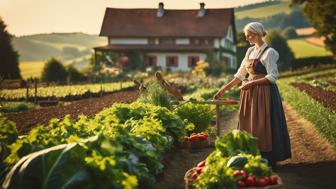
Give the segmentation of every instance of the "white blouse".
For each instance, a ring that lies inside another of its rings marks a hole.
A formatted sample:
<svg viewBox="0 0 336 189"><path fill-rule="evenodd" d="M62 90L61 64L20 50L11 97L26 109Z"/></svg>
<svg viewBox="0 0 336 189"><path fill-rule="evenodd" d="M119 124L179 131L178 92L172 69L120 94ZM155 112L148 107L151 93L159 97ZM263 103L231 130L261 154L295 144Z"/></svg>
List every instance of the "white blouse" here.
<svg viewBox="0 0 336 189"><path fill-rule="evenodd" d="M265 66L267 73L266 77L270 82L275 83L275 82L278 77L279 73L278 74L277 62L279 58L279 54L276 50L272 48L268 48L263 54L260 59L261 63ZM256 46L251 47L248 49L242 62L240 67L234 77L239 78L241 81L245 79L246 74L249 73L246 67L248 65L248 61L246 60L256 59L264 49L267 45L265 42L258 51L255 47ZM252 51L251 52L251 53L248 52Z"/></svg>

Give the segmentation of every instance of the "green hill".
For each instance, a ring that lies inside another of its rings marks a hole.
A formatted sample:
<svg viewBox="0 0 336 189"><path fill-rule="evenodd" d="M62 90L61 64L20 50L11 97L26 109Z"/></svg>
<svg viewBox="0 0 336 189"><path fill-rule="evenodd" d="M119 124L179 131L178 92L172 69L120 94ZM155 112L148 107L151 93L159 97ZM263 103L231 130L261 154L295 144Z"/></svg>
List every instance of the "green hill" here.
<svg viewBox="0 0 336 189"><path fill-rule="evenodd" d="M289 1L282 1L277 3L271 2L265 2L264 1L263 6L256 7L252 7L249 9L245 9L239 8L235 9L235 15L236 19L241 19L246 17L255 18L262 18L271 16L282 13L286 13L287 14L291 12L291 8L289 6L291 2Z"/></svg>
<svg viewBox="0 0 336 189"><path fill-rule="evenodd" d="M19 65L23 78L35 77L39 77L43 68L45 62L52 57L54 57L60 60L65 64L73 63L79 69L86 66L89 62L89 60L93 47L107 44L106 38L95 35L91 35L82 33L53 33L51 34L40 34L27 36L17 37L13 38L13 43L14 47L18 52L20 56L20 63Z"/></svg>
<svg viewBox="0 0 336 189"><path fill-rule="evenodd" d="M80 33L54 33L50 34L41 34L28 36L18 37L14 38L13 43L14 47L18 52L20 56L20 61L44 61L52 57L58 58L62 60L68 60L79 57L84 56L90 53L93 47L106 44L106 39L95 35L91 35ZM79 52L70 55L68 51L65 51L65 48L71 48Z"/></svg>

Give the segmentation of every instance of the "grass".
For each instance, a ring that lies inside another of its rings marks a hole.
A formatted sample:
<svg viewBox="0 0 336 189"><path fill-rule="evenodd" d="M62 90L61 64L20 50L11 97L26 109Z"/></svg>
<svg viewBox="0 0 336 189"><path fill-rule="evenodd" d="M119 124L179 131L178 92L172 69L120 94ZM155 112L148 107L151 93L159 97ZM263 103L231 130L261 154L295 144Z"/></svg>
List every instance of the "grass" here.
<svg viewBox="0 0 336 189"><path fill-rule="evenodd" d="M24 111L30 109L35 109L36 107L36 105L32 103L28 102L4 102L0 104L0 112L6 112L4 113L11 112L15 112Z"/></svg>
<svg viewBox="0 0 336 189"><path fill-rule="evenodd" d="M325 107L320 103L312 98L304 92L301 91L289 85L292 82L297 82L313 75L322 74L326 74L331 72L336 74L336 69L331 69L333 70L322 71L305 75L302 75L297 77L293 77L281 79L277 82L283 99L296 109L301 115L315 125L317 129L330 143L336 146L336 111Z"/></svg>
<svg viewBox="0 0 336 189"><path fill-rule="evenodd" d="M295 55L296 58L302 58L316 56L324 56L331 55L331 53L323 48L312 44L308 43L302 39L291 39L287 41L289 46L292 50Z"/></svg>
<svg viewBox="0 0 336 189"><path fill-rule="evenodd" d="M255 18L259 18L266 17L281 13L290 13L291 9L289 6L290 2L281 2L283 3L268 6L257 8L249 10L239 11L235 12L235 15L236 19L241 19L246 17Z"/></svg>

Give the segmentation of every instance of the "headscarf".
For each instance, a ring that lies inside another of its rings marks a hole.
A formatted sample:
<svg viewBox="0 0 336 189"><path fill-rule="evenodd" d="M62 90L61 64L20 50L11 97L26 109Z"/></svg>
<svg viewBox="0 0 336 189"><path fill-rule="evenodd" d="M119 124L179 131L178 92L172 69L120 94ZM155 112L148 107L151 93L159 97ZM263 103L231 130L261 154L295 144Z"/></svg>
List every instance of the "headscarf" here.
<svg viewBox="0 0 336 189"><path fill-rule="evenodd" d="M248 24L244 27L244 32L250 31L251 32L259 35L263 37L267 34L267 33L264 27L261 23L257 22L252 22Z"/></svg>

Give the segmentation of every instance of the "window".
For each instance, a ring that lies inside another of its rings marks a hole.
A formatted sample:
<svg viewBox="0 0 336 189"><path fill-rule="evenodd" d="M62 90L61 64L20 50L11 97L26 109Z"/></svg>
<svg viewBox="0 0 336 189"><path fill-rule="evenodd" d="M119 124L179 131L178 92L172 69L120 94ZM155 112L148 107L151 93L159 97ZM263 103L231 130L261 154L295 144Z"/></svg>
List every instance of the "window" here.
<svg viewBox="0 0 336 189"><path fill-rule="evenodd" d="M157 57L155 56L147 56L147 66L153 66L153 67L157 66Z"/></svg>
<svg viewBox="0 0 336 189"><path fill-rule="evenodd" d="M175 39L171 38L160 38L159 41L160 44L169 45L173 45L175 43Z"/></svg>
<svg viewBox="0 0 336 189"><path fill-rule="evenodd" d="M176 56L167 56L166 59L166 67L178 67L178 57Z"/></svg>
<svg viewBox="0 0 336 189"><path fill-rule="evenodd" d="M199 56L189 56L188 59L188 67L195 67L196 66L198 61L199 61Z"/></svg>

